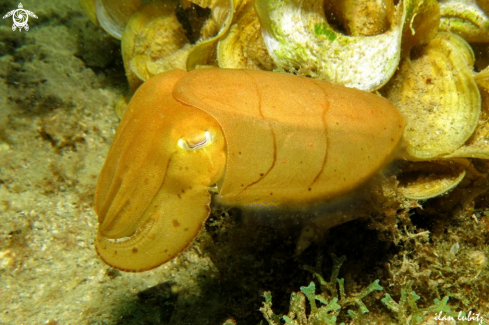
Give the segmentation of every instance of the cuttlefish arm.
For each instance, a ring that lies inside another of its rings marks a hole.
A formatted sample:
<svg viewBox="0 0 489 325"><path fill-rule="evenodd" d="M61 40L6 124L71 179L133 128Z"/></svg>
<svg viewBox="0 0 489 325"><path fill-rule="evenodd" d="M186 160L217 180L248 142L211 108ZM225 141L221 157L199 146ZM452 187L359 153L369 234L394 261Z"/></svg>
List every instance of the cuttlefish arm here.
<svg viewBox="0 0 489 325"><path fill-rule="evenodd" d="M170 260L184 249L195 238L209 214L210 195L208 188L216 183L222 176L225 165L225 143L220 126L213 118L203 111L181 104L172 97L173 86L187 73L181 70L176 70L156 76L140 87L130 103L118 130L97 184L95 208L99 218L99 228L95 242L96 249L101 258L109 265L122 270L136 272L152 269Z"/></svg>

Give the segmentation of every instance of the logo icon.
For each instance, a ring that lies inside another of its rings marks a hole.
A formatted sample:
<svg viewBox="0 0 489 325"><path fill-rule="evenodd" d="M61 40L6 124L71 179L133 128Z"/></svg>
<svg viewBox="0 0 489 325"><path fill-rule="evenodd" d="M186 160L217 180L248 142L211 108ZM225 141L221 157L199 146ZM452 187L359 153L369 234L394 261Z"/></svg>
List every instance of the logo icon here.
<svg viewBox="0 0 489 325"><path fill-rule="evenodd" d="M15 31L18 27L19 33L23 27L27 32L29 29L29 27L27 23L28 21L28 15L37 19L38 18L33 12L23 9L23 5L19 2L18 8L9 12L3 16L3 19L13 16L13 21L12 30Z"/></svg>

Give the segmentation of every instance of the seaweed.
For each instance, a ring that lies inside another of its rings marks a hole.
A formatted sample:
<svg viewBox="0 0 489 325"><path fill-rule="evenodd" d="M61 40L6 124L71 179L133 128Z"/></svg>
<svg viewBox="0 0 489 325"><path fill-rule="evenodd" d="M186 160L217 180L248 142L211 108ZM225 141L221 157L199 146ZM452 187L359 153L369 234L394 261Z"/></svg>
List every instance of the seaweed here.
<svg viewBox="0 0 489 325"><path fill-rule="evenodd" d="M289 311L287 315L275 314L272 309L272 294L268 291L264 292L265 302L260 310L269 325L333 325L337 324L338 317L341 311L352 305L357 305L358 310L348 309L347 314L354 323L362 323L362 316L370 311L362 300L372 292L385 290L379 284L379 280L374 281L357 295L347 297L344 287L344 279L338 279L339 270L346 257L337 258L335 254L332 254L333 268L330 281L325 281L319 270L321 265L321 259L315 268L307 266L303 267L312 273L317 279L320 285L321 293L316 295L316 286L313 281L307 286L300 287L300 292L295 292L291 294ZM418 307L417 301L421 298L412 288L412 282L408 281L402 288L399 302L395 301L389 293L385 293L384 298L380 300L392 313L394 317L400 324L413 325L420 324L430 318L439 321L455 321L459 324L467 324L471 321L481 321L485 318L479 314L464 311L454 312L448 304L450 296L446 295L441 299L434 299L433 304L424 308ZM306 308L306 298L309 303L310 307ZM318 307L316 300L321 303Z"/></svg>
<svg viewBox="0 0 489 325"><path fill-rule="evenodd" d="M272 297L269 291L264 293L265 301L263 307L259 309L263 314L269 325L277 325L281 324L281 318L288 325L332 325L336 323L340 311L351 305L358 305L358 312L350 309L347 312L350 317L355 320L360 318L362 314L368 313L369 311L362 299L374 291L380 291L384 289L379 285L379 280L376 280L372 283L359 294L355 296L346 297L344 286L344 279L338 279L339 270L346 258L345 256L338 258L335 254L331 254L333 261L333 268L330 281L326 282L320 272L321 266L321 258L314 269L307 266L304 268L309 271L318 279L322 293L316 295L316 286L313 281L306 287L302 286L299 292L291 293L289 314L285 315L276 315L272 309ZM306 297L310 306L310 312L308 317L306 310ZM317 299L322 305L318 307L316 303Z"/></svg>
<svg viewBox="0 0 489 325"><path fill-rule="evenodd" d="M447 305L449 297L445 296L442 300L434 299L434 305L424 308L419 308L416 303L420 298L412 288L411 282L407 282L404 289L401 289L401 296L398 304L387 292L382 300L381 300L390 311L394 313L396 319L399 321L409 325L420 324L425 316L429 314L437 314L440 316L457 318L459 314L455 312L452 312L451 308Z"/></svg>

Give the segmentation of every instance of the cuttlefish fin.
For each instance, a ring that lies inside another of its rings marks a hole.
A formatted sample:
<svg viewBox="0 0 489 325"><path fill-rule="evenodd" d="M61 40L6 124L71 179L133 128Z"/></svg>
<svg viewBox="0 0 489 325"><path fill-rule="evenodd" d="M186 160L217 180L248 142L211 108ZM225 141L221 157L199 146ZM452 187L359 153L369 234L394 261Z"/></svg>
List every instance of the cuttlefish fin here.
<svg viewBox="0 0 489 325"><path fill-rule="evenodd" d="M181 69L161 74L142 85L130 103L115 137L113 144L99 179L96 192L95 209L99 217L99 228L95 242L97 252L108 265L121 270L135 272L152 269L170 260L187 247L198 234L209 214L210 195L208 189L216 183L222 176L225 164L225 143L220 126L211 116L200 110L180 103L172 97L173 86L187 73Z"/></svg>

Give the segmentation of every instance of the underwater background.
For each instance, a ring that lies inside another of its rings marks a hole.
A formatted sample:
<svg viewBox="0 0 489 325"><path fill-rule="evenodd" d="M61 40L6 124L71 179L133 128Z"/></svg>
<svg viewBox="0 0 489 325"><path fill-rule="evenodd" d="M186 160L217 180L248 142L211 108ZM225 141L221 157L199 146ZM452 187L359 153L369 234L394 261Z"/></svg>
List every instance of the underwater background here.
<svg viewBox="0 0 489 325"><path fill-rule="evenodd" d="M76 0L22 1L23 6L38 16L29 20L30 30L12 31L12 18L3 19L0 28L0 247L0 324L224 324L283 324L286 320L273 314L306 315L313 313L314 293L309 283L315 281L315 294L322 292L327 303L338 297L339 308L331 307L320 323L304 319L296 324L453 324L435 319L441 310L444 315L477 314L489 324L489 273L487 267L489 240L489 195L486 187L476 198L467 194L473 190L468 186L453 191L446 196L402 207L387 203L363 219L354 220L334 228L299 255L294 254L301 231L294 222L295 215L287 216L287 221L248 221L246 213L237 209L223 210L215 208L203 231L191 246L173 260L153 270L141 273L126 273L110 268L99 259L94 249L94 240L98 223L93 204L96 181L105 159L119 121L114 108L119 98L129 93L120 50L120 43L88 20ZM17 1L3 0L0 4L2 15L18 7ZM488 175L489 163L475 159L474 164L481 173ZM344 278L344 291L337 285L336 278ZM302 292L308 300L300 302L301 293L290 298L294 292ZM464 324L479 324L473 318ZM295 312L289 313L290 304L296 307ZM337 319L330 316L337 310Z"/></svg>

